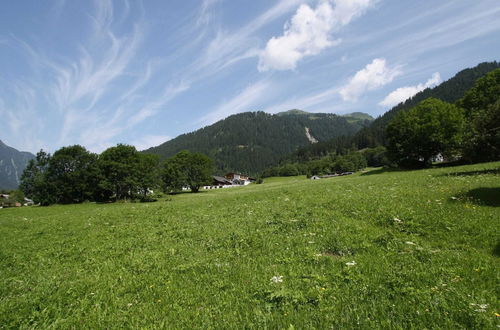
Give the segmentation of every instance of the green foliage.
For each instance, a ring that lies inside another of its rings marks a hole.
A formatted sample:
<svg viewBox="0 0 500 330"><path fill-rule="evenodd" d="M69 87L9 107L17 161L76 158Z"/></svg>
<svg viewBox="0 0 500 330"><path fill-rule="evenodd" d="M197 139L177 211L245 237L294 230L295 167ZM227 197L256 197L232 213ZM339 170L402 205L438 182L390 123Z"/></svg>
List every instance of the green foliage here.
<svg viewBox="0 0 500 330"><path fill-rule="evenodd" d="M89 152L84 147L77 145L72 146L63 147L55 152L50 159L46 179L47 183L50 183L50 193L55 203L65 204L74 203L80 203L84 201L93 200L95 188L98 183L97 178L98 178L97 155Z"/></svg>
<svg viewBox="0 0 500 330"><path fill-rule="evenodd" d="M213 166L214 168L213 161L208 157L199 153L192 153L185 150L178 153L174 156L166 160L164 166L162 176L165 192L174 192L180 190L184 187L189 187L192 192L198 192L201 186L211 184L212 180Z"/></svg>
<svg viewBox="0 0 500 330"><path fill-rule="evenodd" d="M364 155L358 152L353 152L346 155L335 155L333 154L325 156L319 159L316 159L294 163L286 163L283 165L266 169L262 174L262 177L269 177L280 176L284 177L289 176L305 175L308 177L315 175L321 175L348 172L354 172L363 169L368 165Z"/></svg>
<svg viewBox="0 0 500 330"><path fill-rule="evenodd" d="M386 148L382 146L377 146L379 147L371 148L367 148L361 151L362 155L366 158L367 166L372 167L377 167L386 166L390 165L390 161L387 157L387 150Z"/></svg>
<svg viewBox="0 0 500 330"><path fill-rule="evenodd" d="M129 198L134 198L140 188L138 182L140 158L139 154L133 146L118 144L117 146L109 148L100 155L98 160L98 164L102 177L99 186L107 196L113 196L117 200Z"/></svg>
<svg viewBox="0 0 500 330"><path fill-rule="evenodd" d="M487 106L486 110L482 111L477 111L471 120L466 133L466 137L464 143L464 156L467 160L476 162L481 161L485 161L500 160L500 97L499 100L494 104Z"/></svg>
<svg viewBox="0 0 500 330"><path fill-rule="evenodd" d="M475 113L484 111L500 99L500 68L489 73L483 77L477 80L473 87L465 93L464 97L460 99L457 103L458 106L466 109L466 115L469 117L473 117Z"/></svg>
<svg viewBox="0 0 500 330"><path fill-rule="evenodd" d="M429 166L433 158L439 155L453 156L459 148L462 138L465 122L463 111L455 106L451 104L433 98L429 98L408 111L399 113L391 122L387 128L388 148L388 154L392 161L401 166Z"/></svg>
<svg viewBox="0 0 500 330"><path fill-rule="evenodd" d="M279 176L285 176L283 177L290 176L295 176L299 175L299 172L296 165L288 163L280 167L279 172Z"/></svg>
<svg viewBox="0 0 500 330"><path fill-rule="evenodd" d="M499 323L498 306L500 278L498 221L500 214L498 162L493 163L410 171L371 172L318 181L295 177L266 179L266 184L208 191L202 194L180 194L168 197L170 201L150 204L99 204L89 203L41 208L14 208L0 210L0 327L8 329L109 329L119 328L148 329L157 328L182 329L495 329Z"/></svg>
<svg viewBox="0 0 500 330"><path fill-rule="evenodd" d="M40 150L34 159L29 161L26 168L21 176L20 189L27 197L42 205L49 205L55 202L55 198L52 194L52 183L47 180L47 174L51 155L41 150Z"/></svg>
<svg viewBox="0 0 500 330"><path fill-rule="evenodd" d="M474 162L496 160L500 159L500 69L491 72L477 81L474 87L465 94L463 98L456 103L465 109L469 123L466 132L466 137L464 141L463 155L466 160Z"/></svg>
<svg viewBox="0 0 500 330"><path fill-rule="evenodd" d="M145 154L139 153L138 173L137 182L139 188L139 192L141 196L141 200L146 201L150 200L149 194L152 189L159 187L158 183L160 180L160 161L158 155L149 154Z"/></svg>

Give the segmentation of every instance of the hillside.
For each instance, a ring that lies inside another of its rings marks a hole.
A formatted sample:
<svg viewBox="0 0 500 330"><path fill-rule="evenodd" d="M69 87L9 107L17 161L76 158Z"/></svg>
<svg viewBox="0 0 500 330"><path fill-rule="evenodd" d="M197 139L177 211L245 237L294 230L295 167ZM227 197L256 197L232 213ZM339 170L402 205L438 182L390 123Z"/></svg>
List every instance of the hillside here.
<svg viewBox="0 0 500 330"><path fill-rule="evenodd" d="M266 179L264 184L172 196L155 203L90 203L0 210L0 329L48 328L69 329L148 328L193 329L498 329L500 278L498 218L500 219L499 162L492 163L414 171L373 171L362 174L314 181L302 177Z"/></svg>
<svg viewBox="0 0 500 330"><path fill-rule="evenodd" d="M147 153L159 154L163 159L169 157L184 149L194 152L201 152L214 159L219 173L227 171L239 171L251 174L258 173L267 167L275 164L283 157L295 151L300 147L320 141L326 141L339 136L351 136L368 124L370 120L347 118L332 114L316 113L309 113L297 110L293 110L275 115L260 112L250 112L233 115L210 126L205 127L194 132L182 135L159 146L143 151Z"/></svg>
<svg viewBox="0 0 500 330"><path fill-rule="evenodd" d="M466 69L459 72L455 76L435 87L418 93L413 97L399 104L388 111L357 132L354 136L348 137L337 137L327 141L322 141L313 145L303 147L287 157L286 159L295 161L306 160L319 157L330 152L339 152L353 147L360 149L382 145L385 145L385 130L388 124L397 113L410 109L420 102L430 97L433 97L447 102L454 103L464 95L466 91L470 89L478 79L484 76L488 73L500 67L500 63L496 62L482 63L473 68ZM362 115L355 113L347 115L361 119Z"/></svg>
<svg viewBox="0 0 500 330"><path fill-rule="evenodd" d="M35 157L34 155L28 152L21 152L13 148L6 145L0 140L0 189L9 190L17 188L19 184L19 180L22 173L26 167L29 161Z"/></svg>
<svg viewBox="0 0 500 330"><path fill-rule="evenodd" d="M385 144L385 130L388 124L397 113L404 111L413 107L420 102L430 97L436 98L446 102L453 103L464 96L465 92L473 86L476 80L482 77L493 70L500 68L500 63L495 61L482 63L473 68L469 68L458 72L455 76L435 87L426 89L416 94L416 95L394 107L373 121L371 125L361 130L355 135L354 140L359 149Z"/></svg>

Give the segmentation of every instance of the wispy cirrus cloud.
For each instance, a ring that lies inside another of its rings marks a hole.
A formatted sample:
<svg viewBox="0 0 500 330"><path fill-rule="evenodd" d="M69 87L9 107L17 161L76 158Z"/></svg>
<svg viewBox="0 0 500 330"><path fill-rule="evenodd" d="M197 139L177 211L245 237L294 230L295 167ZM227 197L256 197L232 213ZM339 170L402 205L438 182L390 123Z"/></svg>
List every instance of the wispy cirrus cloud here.
<svg viewBox="0 0 500 330"><path fill-rule="evenodd" d="M398 88L386 96L379 104L380 105L386 107L392 107L412 97L418 93L418 92L422 91L427 88L435 86L441 83L441 78L440 74L436 71L425 83L421 83L417 85L413 86L407 86Z"/></svg>
<svg viewBox="0 0 500 330"><path fill-rule="evenodd" d="M376 1L372 0L325 0L320 2L316 8L312 8L306 4L302 4L297 10L295 14L290 21L285 24L283 36L278 37L274 37L269 40L265 48L260 54L258 67L259 71L278 70L286 70L295 69L299 61L305 57L319 54L323 50L339 43L339 40L334 40L332 34L335 31L351 22L355 18L363 14Z"/></svg>
<svg viewBox="0 0 500 330"><path fill-rule="evenodd" d="M134 145L135 146L137 150L145 150L152 147L157 146L171 139L172 139L172 137L165 135L146 135L136 140L132 141L132 145Z"/></svg>
<svg viewBox="0 0 500 330"><path fill-rule="evenodd" d="M339 92L345 102L346 101L354 102L367 91L374 90L383 86L393 81L394 78L402 74L399 66L393 67L389 67L385 59L381 58L377 58L367 65L361 70L356 73L343 88L341 88Z"/></svg>
<svg viewBox="0 0 500 330"><path fill-rule="evenodd" d="M198 122L204 125L209 125L230 115L246 111L256 110L260 108L262 103L264 100L264 95L269 96L271 82L267 80L262 80L248 86L231 99L223 102L213 111L201 118Z"/></svg>

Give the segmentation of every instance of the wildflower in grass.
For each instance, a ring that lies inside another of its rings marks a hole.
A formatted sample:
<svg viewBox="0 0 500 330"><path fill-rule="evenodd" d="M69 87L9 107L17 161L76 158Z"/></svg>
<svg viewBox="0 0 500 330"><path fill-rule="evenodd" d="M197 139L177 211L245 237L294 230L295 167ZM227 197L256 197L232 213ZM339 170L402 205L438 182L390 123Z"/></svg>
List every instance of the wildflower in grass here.
<svg viewBox="0 0 500 330"><path fill-rule="evenodd" d="M473 307L475 307L477 308L473 310L476 312L486 312L486 308L487 309L489 305L487 304L478 304L473 303L469 304Z"/></svg>
<svg viewBox="0 0 500 330"><path fill-rule="evenodd" d="M281 276L277 275L279 276L274 276L269 280L273 283L282 283L283 281L283 276Z"/></svg>
<svg viewBox="0 0 500 330"><path fill-rule="evenodd" d="M345 263L347 264L346 265L350 267L356 265L357 264L354 260L350 262Z"/></svg>
<svg viewBox="0 0 500 330"><path fill-rule="evenodd" d="M402 220L396 217L394 217L393 220L395 223L402 223Z"/></svg>
<svg viewBox="0 0 500 330"><path fill-rule="evenodd" d="M410 245L417 245L415 243L410 241L406 241L405 244Z"/></svg>

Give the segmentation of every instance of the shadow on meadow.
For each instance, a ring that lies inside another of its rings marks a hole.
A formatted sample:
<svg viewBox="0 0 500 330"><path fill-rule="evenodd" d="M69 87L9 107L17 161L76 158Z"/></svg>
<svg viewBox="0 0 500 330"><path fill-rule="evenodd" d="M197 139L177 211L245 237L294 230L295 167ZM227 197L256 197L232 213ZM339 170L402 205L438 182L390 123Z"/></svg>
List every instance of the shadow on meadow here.
<svg viewBox="0 0 500 330"><path fill-rule="evenodd" d="M498 207L500 206L500 186L495 188L479 188L473 189L464 194L464 196L474 203L480 205Z"/></svg>
<svg viewBox="0 0 500 330"><path fill-rule="evenodd" d="M487 169L485 170L475 171L457 172L445 173L438 176L473 176L484 175L488 174L499 175L500 173L500 169Z"/></svg>
<svg viewBox="0 0 500 330"><path fill-rule="evenodd" d="M405 171L404 169L396 168L389 168L384 167L376 169L360 174L362 175L360 176L365 176L376 175L391 172L396 172Z"/></svg>
<svg viewBox="0 0 500 330"><path fill-rule="evenodd" d="M493 251L493 255L497 257L500 257L500 242L499 240Z"/></svg>

